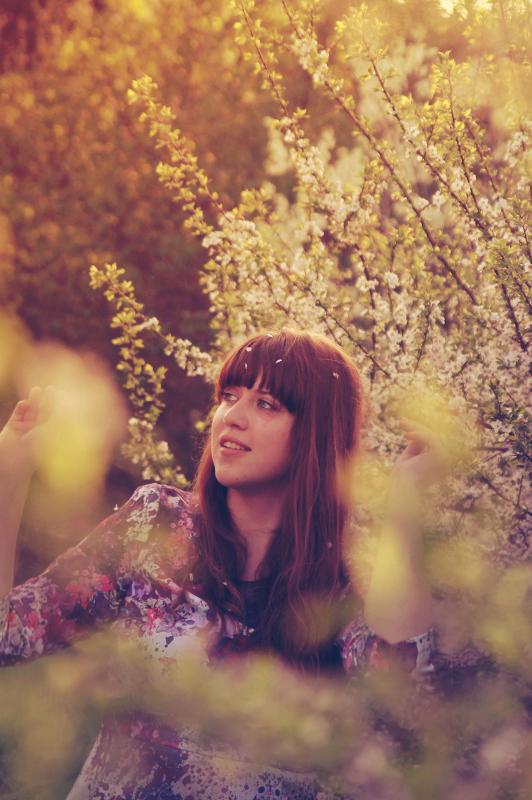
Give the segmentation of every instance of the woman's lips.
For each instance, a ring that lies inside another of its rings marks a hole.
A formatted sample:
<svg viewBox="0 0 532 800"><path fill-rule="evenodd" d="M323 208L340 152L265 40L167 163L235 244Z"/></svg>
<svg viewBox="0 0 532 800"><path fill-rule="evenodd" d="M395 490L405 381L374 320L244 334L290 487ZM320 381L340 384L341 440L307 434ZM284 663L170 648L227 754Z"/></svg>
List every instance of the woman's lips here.
<svg viewBox="0 0 532 800"><path fill-rule="evenodd" d="M223 436L225 437L221 437L219 444L221 449L225 451L236 452L247 452L251 449L242 442L236 439L231 438L227 436Z"/></svg>

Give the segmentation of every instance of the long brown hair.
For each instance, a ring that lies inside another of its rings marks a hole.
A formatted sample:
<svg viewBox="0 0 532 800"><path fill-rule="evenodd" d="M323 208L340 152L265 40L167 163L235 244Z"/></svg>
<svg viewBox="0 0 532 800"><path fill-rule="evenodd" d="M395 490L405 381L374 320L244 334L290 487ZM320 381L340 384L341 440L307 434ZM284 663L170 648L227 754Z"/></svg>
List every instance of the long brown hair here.
<svg viewBox="0 0 532 800"><path fill-rule="evenodd" d="M285 329L276 333L264 333L248 339L230 353L222 367L216 388L218 403L224 390L231 386L253 387L257 381L295 416L291 434L292 460L287 479L287 490L280 527L275 533L261 565L261 576L268 579L268 599L261 626L261 642L292 661L303 661L316 647L320 638L318 619L346 584L346 573L342 556L346 511L338 495L339 472L358 445L364 410L364 393L358 371L342 349L322 335ZM205 445L194 485L201 513L198 555L188 579L195 584L201 583L203 596L219 608L241 615L244 603L237 584L247 556L245 543L234 526L226 503L227 489L216 480L209 438Z"/></svg>

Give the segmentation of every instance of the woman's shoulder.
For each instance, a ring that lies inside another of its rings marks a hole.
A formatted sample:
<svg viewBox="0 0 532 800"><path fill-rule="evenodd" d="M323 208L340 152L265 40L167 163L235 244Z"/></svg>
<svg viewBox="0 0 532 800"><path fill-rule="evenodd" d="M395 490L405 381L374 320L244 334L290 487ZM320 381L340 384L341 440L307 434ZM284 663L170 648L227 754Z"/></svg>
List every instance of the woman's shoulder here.
<svg viewBox="0 0 532 800"><path fill-rule="evenodd" d="M196 495L171 485L166 485L155 483L141 485L135 490L130 499L126 504L133 509L135 506L156 510L162 507L166 508L181 509L190 513L198 513L198 504Z"/></svg>
<svg viewBox="0 0 532 800"><path fill-rule="evenodd" d="M179 531L181 538L194 538L198 533L199 507L195 495L173 486L153 483L139 486L125 503L95 531L101 537L109 537L116 542L120 540L125 545L140 544L154 539L159 539L162 534L167 535Z"/></svg>
<svg viewBox="0 0 532 800"><path fill-rule="evenodd" d="M176 517L190 520L191 525L199 518L199 503L196 495L174 486L152 483L138 487L124 507L127 511L130 519L135 517L136 513L143 518L154 518L165 514L169 517Z"/></svg>

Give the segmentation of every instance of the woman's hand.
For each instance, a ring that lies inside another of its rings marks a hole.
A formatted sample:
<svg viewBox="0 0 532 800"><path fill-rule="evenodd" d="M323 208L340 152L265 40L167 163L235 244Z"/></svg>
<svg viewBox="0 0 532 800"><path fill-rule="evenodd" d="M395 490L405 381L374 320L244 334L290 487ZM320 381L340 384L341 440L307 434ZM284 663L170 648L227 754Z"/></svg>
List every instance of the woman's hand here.
<svg viewBox="0 0 532 800"><path fill-rule="evenodd" d="M432 598L424 561L421 520L421 492L447 475L450 467L450 457L437 434L429 428L411 420L404 419L400 422L408 444L393 466L388 496L387 509L372 577L366 598L365 611L367 622L374 631L392 643L420 635L430 629L433 623Z"/></svg>
<svg viewBox="0 0 532 800"><path fill-rule="evenodd" d="M38 465L40 451L43 440L52 434L52 429L56 418L67 404L65 392L57 391L53 386L48 386L45 391L38 387L32 388L27 399L19 402L16 406L11 416L0 434L0 476L13 478L19 477L30 477Z"/></svg>
<svg viewBox="0 0 532 800"><path fill-rule="evenodd" d="M392 481L403 478L407 479L412 487L421 491L445 478L450 470L450 456L439 436L431 429L417 422L408 419L404 419L399 423L409 444L396 461L392 470Z"/></svg>
<svg viewBox="0 0 532 800"><path fill-rule="evenodd" d="M56 435L55 424L67 404L64 392L59 392L53 387L48 387L44 392L39 388L32 389L27 400L20 401L0 434L0 597L6 597L12 585L17 535L31 477L37 466L46 440Z"/></svg>

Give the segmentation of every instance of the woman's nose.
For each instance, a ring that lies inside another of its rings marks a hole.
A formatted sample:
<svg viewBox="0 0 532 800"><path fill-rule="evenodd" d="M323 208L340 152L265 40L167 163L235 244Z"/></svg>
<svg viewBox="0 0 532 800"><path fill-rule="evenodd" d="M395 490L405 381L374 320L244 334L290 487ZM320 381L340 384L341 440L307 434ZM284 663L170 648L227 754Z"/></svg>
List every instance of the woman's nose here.
<svg viewBox="0 0 532 800"><path fill-rule="evenodd" d="M223 418L224 423L230 426L235 426L242 429L247 427L247 417L243 406L240 401L238 401L228 409Z"/></svg>

